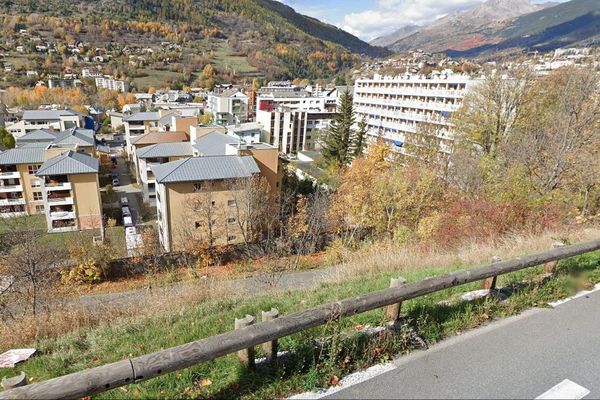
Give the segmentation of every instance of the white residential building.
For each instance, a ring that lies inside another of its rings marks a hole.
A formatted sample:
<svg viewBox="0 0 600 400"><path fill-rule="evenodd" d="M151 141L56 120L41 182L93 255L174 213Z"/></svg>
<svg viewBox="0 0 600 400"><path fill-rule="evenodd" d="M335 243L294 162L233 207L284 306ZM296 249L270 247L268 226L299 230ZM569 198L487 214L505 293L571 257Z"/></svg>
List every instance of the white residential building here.
<svg viewBox="0 0 600 400"><path fill-rule="evenodd" d="M214 123L223 126L238 123L246 122L248 119L248 105L249 99L246 94L235 88L231 88L223 91L220 93L212 93L208 95L207 102L207 109L212 114Z"/></svg>
<svg viewBox="0 0 600 400"><path fill-rule="evenodd" d="M440 73L427 76L420 75L382 76L377 74L372 78L363 78L356 80L354 90L354 108L357 115L356 120L359 121L364 118L368 126L368 134L374 137L379 136L394 146L397 150L401 151L408 135L416 133L419 125L425 123L432 124L436 127L440 145L440 151L449 152L448 141L452 140L449 118L459 108L466 93L479 79L473 79L467 75L447 73Z"/></svg>
<svg viewBox="0 0 600 400"><path fill-rule="evenodd" d="M22 119L14 124L5 127L15 138L19 138L25 135L29 132L35 131L43 129L49 130L64 131L71 128L80 127L84 127L83 118L80 114L70 110L24 110Z"/></svg>
<svg viewBox="0 0 600 400"><path fill-rule="evenodd" d="M253 122L239 124L231 125L227 126L227 135L234 136L242 140L243 143L258 143L262 142L261 137L263 137L264 127L261 123Z"/></svg>
<svg viewBox="0 0 600 400"><path fill-rule="evenodd" d="M272 111L267 111L257 110L256 119L264 128L265 141L278 148L280 152L287 154L294 154L300 151L313 150L317 147L317 132L327 129L336 112L322 111L316 110L312 111L299 109L292 109L280 107Z"/></svg>
<svg viewBox="0 0 600 400"><path fill-rule="evenodd" d="M339 88L322 89L317 86L304 88L296 86L283 82L276 82L261 88L257 96L256 105L256 121L262 125L265 132L264 140L278 148L281 153L294 154L300 151L313 150L317 147L317 131L323 130L327 128L335 114L340 92Z"/></svg>
<svg viewBox="0 0 600 400"><path fill-rule="evenodd" d="M129 89L129 82L121 80L116 80L109 76L105 76L103 77L96 77L95 80L97 88L123 92L127 92Z"/></svg>
<svg viewBox="0 0 600 400"><path fill-rule="evenodd" d="M138 112L123 118L123 124L125 128L125 137L127 154L132 162L133 160L133 150L132 146L135 139L145 134L158 131L158 123L161 117L160 112Z"/></svg>

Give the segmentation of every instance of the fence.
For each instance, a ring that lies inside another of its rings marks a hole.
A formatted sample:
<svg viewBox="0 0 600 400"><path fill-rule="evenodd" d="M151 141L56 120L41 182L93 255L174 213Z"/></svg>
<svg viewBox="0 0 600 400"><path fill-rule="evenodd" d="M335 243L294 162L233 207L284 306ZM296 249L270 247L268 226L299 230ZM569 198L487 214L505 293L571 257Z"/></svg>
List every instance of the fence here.
<svg viewBox="0 0 600 400"><path fill-rule="evenodd" d="M344 317L398 304L404 301L460 285L481 280L487 282L497 276L544 264L551 267L553 262L563 259L595 251L600 249L600 239L585 243L555 248L545 252L505 261L494 260L491 264L468 270L464 270L408 284L396 283L390 288L324 305L272 319L256 325L252 324L232 331L138 357L128 359L41 382L0 392L0 399L80 398L126 385L143 381L220 357L237 352L337 320Z"/></svg>

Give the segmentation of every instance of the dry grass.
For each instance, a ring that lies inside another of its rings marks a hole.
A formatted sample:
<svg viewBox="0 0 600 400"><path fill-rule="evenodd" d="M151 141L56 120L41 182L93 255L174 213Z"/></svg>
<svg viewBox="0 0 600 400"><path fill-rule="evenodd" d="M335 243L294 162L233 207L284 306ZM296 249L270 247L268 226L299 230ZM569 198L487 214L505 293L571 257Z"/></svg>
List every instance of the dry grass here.
<svg viewBox="0 0 600 400"><path fill-rule="evenodd" d="M356 252L348 253L343 262L336 267L334 276L337 281L359 276L375 274L383 272L401 272L407 270L434 268L452 266L470 267L487 263L495 256L499 256L505 260L519 256L543 251L551 249L553 243L559 240L574 243L600 238L600 227L574 227L563 231L551 231L538 235L515 234L483 242L471 242L452 250L418 246L401 246L388 242L364 246Z"/></svg>
<svg viewBox="0 0 600 400"><path fill-rule="evenodd" d="M118 297L105 304L97 302L91 305L68 303L64 301L57 303L51 312L47 312L37 316L29 315L9 323L0 325L0 353L8 349L28 345L44 339L61 337L66 334L101 326L112 326L130 323L174 311L183 312L186 308L198 303L208 301L225 298L234 298L243 294L231 285L226 283L212 282L179 288L167 288L137 296L134 300L128 299L126 308L120 305Z"/></svg>
<svg viewBox="0 0 600 400"><path fill-rule="evenodd" d="M0 352L6 349L32 344L42 339L59 337L68 333L105 325L114 326L142 320L166 313L184 313L186 309L199 303L215 300L243 298L247 291L256 292L250 285L244 289L234 282L215 278L208 278L173 286L162 287L144 292L137 291L132 299L128 293L117 294L104 304L96 302L88 306L67 298L56 304L51 313L47 313L37 317L29 316L10 323L0 325ZM579 228L561 232L548 232L537 236L515 235L484 243L473 242L451 251L415 246L399 247L390 243L366 245L357 251L344 253L344 261L333 268L326 278L322 280L337 283L357 277L412 270L446 267L466 268L488 262L494 256L498 255L505 259L546 250L551 248L553 242L559 239L574 243L589 240L600 237L600 228ZM78 296L77 291L73 291L71 295ZM121 305L120 298L126 299ZM279 288L270 288L272 292Z"/></svg>

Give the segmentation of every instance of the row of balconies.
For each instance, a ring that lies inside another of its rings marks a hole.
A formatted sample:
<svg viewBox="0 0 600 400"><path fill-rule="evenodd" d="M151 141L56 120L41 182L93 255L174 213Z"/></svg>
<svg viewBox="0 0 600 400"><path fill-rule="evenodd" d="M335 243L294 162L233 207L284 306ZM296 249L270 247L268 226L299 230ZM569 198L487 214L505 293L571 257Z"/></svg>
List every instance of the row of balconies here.
<svg viewBox="0 0 600 400"><path fill-rule="evenodd" d="M465 90L449 89L426 89L410 87L375 88L371 87L366 88L355 88L355 95L376 94L414 95L419 96L442 97L453 98L464 97L465 93Z"/></svg>
<svg viewBox="0 0 600 400"><path fill-rule="evenodd" d="M458 109L460 105L456 104L440 102L425 102L395 99L391 99L368 97L357 97L354 101L354 105L364 105L366 106L375 104L387 107L395 106L396 107L411 108L436 111L454 112Z"/></svg>
<svg viewBox="0 0 600 400"><path fill-rule="evenodd" d="M446 119L437 114L409 113L390 110L385 110L367 107L357 107L356 112L360 114L373 115L394 119L401 119L409 121L423 122L432 123L440 125L450 125L450 122Z"/></svg>

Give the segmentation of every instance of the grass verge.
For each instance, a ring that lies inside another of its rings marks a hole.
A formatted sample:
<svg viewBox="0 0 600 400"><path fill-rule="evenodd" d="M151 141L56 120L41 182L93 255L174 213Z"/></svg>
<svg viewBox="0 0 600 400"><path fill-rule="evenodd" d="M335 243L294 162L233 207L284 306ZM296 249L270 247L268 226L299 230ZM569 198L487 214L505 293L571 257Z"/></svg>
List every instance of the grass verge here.
<svg viewBox="0 0 600 400"><path fill-rule="evenodd" d="M119 323L73 333L61 338L37 342L38 356L21 365L14 371L0 371L0 375L12 375L23 369L34 382L173 346L231 330L234 318L249 314L255 315L274 306L283 315L321 304L385 288L397 273L388 271L338 282L325 283L312 290L298 290L248 298L232 296L220 298L216 296L201 303L183 307L177 312L163 313L154 317L129 323ZM130 385L98 396L102 398L155 398L159 397L178 398L274 398L327 386L346 374L411 350L412 345L406 333L385 336L374 343L361 340L343 341L339 338L364 326L380 326L385 322L383 310L375 310L281 339L279 348L292 351L294 355L286 365L270 371L250 372L239 367L234 354L136 385ZM477 282L428 295L403 303L406 325L429 344L496 319L516 314L531 307L542 306L548 302L567 297L600 281L600 253L596 252L562 261L553 280L541 279L542 267L537 267L500 277L498 286L513 286L518 289L504 302L489 298L470 302L456 300L459 294L482 287ZM405 271L401 274L410 282L460 269L460 264L445 268L425 268ZM333 343L314 351L314 338L333 337Z"/></svg>

